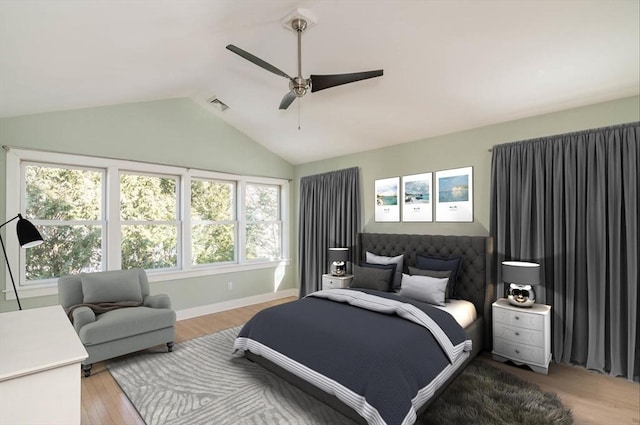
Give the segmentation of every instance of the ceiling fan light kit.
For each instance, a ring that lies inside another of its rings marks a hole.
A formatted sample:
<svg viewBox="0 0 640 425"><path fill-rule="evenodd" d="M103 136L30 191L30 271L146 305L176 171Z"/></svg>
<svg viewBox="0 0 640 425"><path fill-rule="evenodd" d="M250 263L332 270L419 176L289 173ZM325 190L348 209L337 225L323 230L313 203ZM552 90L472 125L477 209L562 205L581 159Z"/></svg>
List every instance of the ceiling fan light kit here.
<svg viewBox="0 0 640 425"><path fill-rule="evenodd" d="M319 75L312 75L308 78L302 77L302 33L316 23L317 21L307 9L298 9L283 19L282 24L289 29L297 33L298 61L297 77L292 77L276 67L244 50L230 44L226 46L227 49L247 60L264 69L289 80L289 91L282 99L278 109L286 110L297 97L302 97L309 91L314 92L341 85L376 77L383 76L383 69L378 70L343 74Z"/></svg>

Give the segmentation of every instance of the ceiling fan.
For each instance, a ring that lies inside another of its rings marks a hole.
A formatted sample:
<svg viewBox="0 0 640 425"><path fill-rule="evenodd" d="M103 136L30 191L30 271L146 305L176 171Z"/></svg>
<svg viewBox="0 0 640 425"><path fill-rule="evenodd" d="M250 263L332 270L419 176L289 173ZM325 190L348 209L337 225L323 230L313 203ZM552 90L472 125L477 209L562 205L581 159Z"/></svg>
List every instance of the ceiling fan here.
<svg viewBox="0 0 640 425"><path fill-rule="evenodd" d="M296 18L291 21L291 27L297 33L298 45L298 75L294 78L274 66L242 49L230 44L226 46L227 49L247 60L264 69L289 80L289 87L290 91L284 96L280 104L279 109L286 110L297 97L301 97L305 95L309 89L312 93L329 88L358 81L381 76L383 75L383 70L377 70L354 73L323 75L311 75L306 79L302 77L301 50L301 37L307 26L307 20L300 18Z"/></svg>

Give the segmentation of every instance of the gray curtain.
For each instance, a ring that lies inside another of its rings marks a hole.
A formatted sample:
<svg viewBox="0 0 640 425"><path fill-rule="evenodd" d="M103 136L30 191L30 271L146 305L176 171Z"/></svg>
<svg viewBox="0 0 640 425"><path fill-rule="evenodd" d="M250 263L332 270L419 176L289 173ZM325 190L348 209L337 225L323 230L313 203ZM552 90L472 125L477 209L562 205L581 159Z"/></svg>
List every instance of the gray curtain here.
<svg viewBox="0 0 640 425"><path fill-rule="evenodd" d="M357 235L360 230L360 214L359 169L356 167L322 174L303 177L300 183L299 232L298 256L299 266L300 297L319 289L321 285L321 275L329 271L328 248L333 247L348 247L352 262L355 257L355 248Z"/></svg>
<svg viewBox="0 0 640 425"><path fill-rule="evenodd" d="M640 231L639 216L640 122L501 145L493 147L491 186L491 233L495 240L496 252L497 282L502 282L499 264L506 258L541 263L543 283L538 290L538 301L552 306L552 351L555 361L574 364L631 380L639 380L640 358L640 329L638 325ZM497 295L502 297L503 289L500 284Z"/></svg>

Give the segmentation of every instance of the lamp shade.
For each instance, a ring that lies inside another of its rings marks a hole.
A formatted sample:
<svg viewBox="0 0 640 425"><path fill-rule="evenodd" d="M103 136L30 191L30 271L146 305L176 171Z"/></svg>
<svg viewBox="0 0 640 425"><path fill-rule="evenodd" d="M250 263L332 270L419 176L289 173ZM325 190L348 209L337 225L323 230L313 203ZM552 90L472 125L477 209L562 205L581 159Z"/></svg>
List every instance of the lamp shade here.
<svg viewBox="0 0 640 425"><path fill-rule="evenodd" d="M504 282L509 283L536 285L540 284L540 265L536 263L517 261L504 261L502 264L502 277Z"/></svg>
<svg viewBox="0 0 640 425"><path fill-rule="evenodd" d="M349 248L329 248L329 261L336 262L344 262L349 260Z"/></svg>
<svg viewBox="0 0 640 425"><path fill-rule="evenodd" d="M535 263L516 261L504 261L502 264L502 277L505 284L505 295L509 303L521 307L531 307L535 302L536 293L534 287L540 283L540 265Z"/></svg>
<svg viewBox="0 0 640 425"><path fill-rule="evenodd" d="M16 230L20 246L24 248L34 247L43 243L43 238L33 224L27 220L23 218L21 214L17 214L17 215L4 223L0 225L0 228L17 219L18 219ZM13 287L14 292L19 309L22 310L22 308L13 276L3 240L0 235L0 242L9 274Z"/></svg>
<svg viewBox="0 0 640 425"><path fill-rule="evenodd" d="M33 224L19 215L19 219L17 223L16 228L18 239L21 247L26 248L34 247L43 243L43 239L39 232Z"/></svg>
<svg viewBox="0 0 640 425"><path fill-rule="evenodd" d="M328 256L331 263L331 274L335 276L342 276L346 274L346 263L349 259L349 248L329 248L329 254Z"/></svg>

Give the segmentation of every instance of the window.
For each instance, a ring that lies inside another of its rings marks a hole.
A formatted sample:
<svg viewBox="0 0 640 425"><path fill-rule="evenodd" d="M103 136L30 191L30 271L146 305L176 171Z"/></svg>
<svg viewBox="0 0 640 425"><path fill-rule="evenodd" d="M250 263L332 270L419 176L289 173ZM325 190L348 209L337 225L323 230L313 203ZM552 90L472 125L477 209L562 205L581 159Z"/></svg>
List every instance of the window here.
<svg viewBox="0 0 640 425"><path fill-rule="evenodd" d="M247 177L162 165L16 149L7 151L6 216L10 217L21 211L40 231L45 241L42 245L25 250L19 248L14 232L7 232L6 245L10 258L19 258L19 270L13 272L23 297L55 294L57 278L65 274L140 267L148 270L150 280L164 280L272 266L272 261L281 261L288 253L285 215L289 183L279 179Z"/></svg>
<svg viewBox="0 0 640 425"><path fill-rule="evenodd" d="M177 178L160 176L123 173L120 176L121 253L122 269L136 268L151 269L174 269L178 267L178 207Z"/></svg>
<svg viewBox="0 0 640 425"><path fill-rule="evenodd" d="M263 259L270 259L279 258L281 253L281 228L282 224L280 220L280 190L279 186L273 185L264 185L249 183L246 186L246 194L245 198L246 208L246 257L248 260Z"/></svg>
<svg viewBox="0 0 640 425"><path fill-rule="evenodd" d="M73 273L97 271L102 269L103 257L104 223L103 190L104 173L100 170L84 169L24 163L22 168L25 185L25 214L39 229L47 243L25 250L25 283L32 283Z"/></svg>
<svg viewBox="0 0 640 425"><path fill-rule="evenodd" d="M237 228L236 213L234 208L236 187L234 182L199 179L192 179L191 186L192 264L199 265L232 262L236 259L235 251Z"/></svg>

